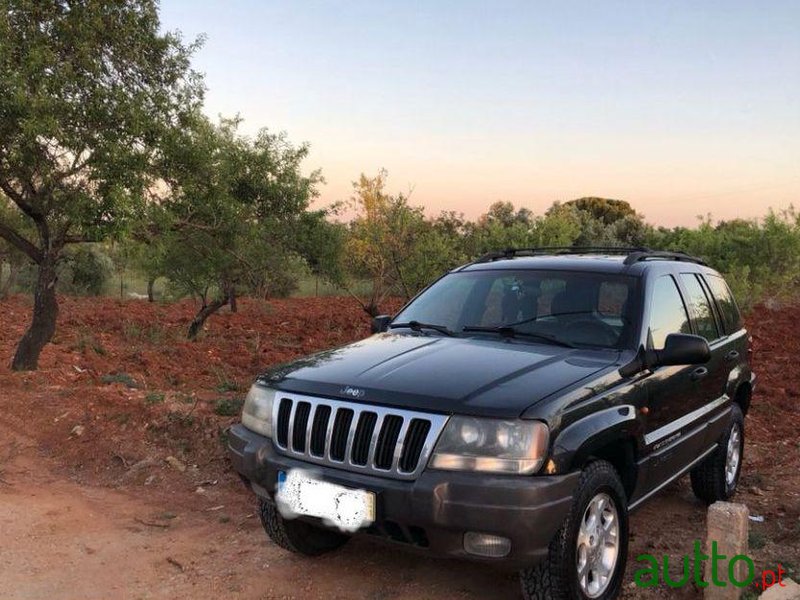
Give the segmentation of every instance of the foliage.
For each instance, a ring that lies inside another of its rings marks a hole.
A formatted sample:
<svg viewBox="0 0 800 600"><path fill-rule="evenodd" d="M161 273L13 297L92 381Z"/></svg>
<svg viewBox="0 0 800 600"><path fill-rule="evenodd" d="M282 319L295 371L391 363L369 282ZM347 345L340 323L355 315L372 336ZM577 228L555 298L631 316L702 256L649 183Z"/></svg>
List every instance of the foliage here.
<svg viewBox="0 0 800 600"><path fill-rule="evenodd" d="M659 248L681 250L700 257L724 274L737 299L746 307L767 296L773 297L795 293L800 283L800 214L791 207L780 212L770 211L763 219L722 221L715 224L709 216L702 219L698 227L692 229L679 227L673 229L659 228L650 232L646 240L647 245Z"/></svg>
<svg viewBox="0 0 800 600"><path fill-rule="evenodd" d="M370 294L366 299L353 294L367 313L374 316L378 314L380 303L389 295L400 295L408 299L438 274L450 262L450 258L455 249L445 243L440 232L426 220L422 208L410 205L408 197L402 194L390 195L385 190L387 175L386 171L380 171L373 179L362 174L358 182L354 182L354 194L349 203L357 214L350 224L349 233L345 246L345 268L351 280L368 279L371 285Z"/></svg>
<svg viewBox="0 0 800 600"><path fill-rule="evenodd" d="M189 130L177 132L172 140L171 162L164 166L169 193L157 204L150 207L137 232L139 238L147 241L143 263L151 265L151 273L168 276L173 288L200 299L201 307L189 330L189 338L195 337L207 317L229 303L234 311L236 297L244 293L258 296L287 295L294 289L296 277L291 273L299 271L295 247L298 232L313 227L305 211L321 177L316 171L307 176L301 175L301 164L309 152L306 145L292 146L284 135L262 130L252 139L238 134L239 119L222 120L217 126L198 116ZM327 268L323 252L318 259L319 269Z"/></svg>
<svg viewBox="0 0 800 600"><path fill-rule="evenodd" d="M67 291L74 294L81 294L97 296L102 294L113 273L113 265L110 257L98 247L85 245L77 247L66 255L63 267L60 271L61 291Z"/></svg>
<svg viewBox="0 0 800 600"><path fill-rule="evenodd" d="M19 345L13 361L14 369L36 369L40 351L55 332L57 305L55 296L56 266L67 244L99 240L121 231L143 203L144 194L153 180L153 162L161 155L162 141L170 131L182 127L201 99L201 80L189 67L189 58L196 44L185 45L176 33L161 33L155 0L121 0L114 2L3 0L0 10L0 232L0 237L37 264L38 274L32 323Z"/></svg>
<svg viewBox="0 0 800 600"><path fill-rule="evenodd" d="M628 202L620 200L609 199L597 197L584 197L566 202L565 206L570 207L588 213L592 219L599 221L606 225L610 225L619 221L629 218L641 218L635 211Z"/></svg>

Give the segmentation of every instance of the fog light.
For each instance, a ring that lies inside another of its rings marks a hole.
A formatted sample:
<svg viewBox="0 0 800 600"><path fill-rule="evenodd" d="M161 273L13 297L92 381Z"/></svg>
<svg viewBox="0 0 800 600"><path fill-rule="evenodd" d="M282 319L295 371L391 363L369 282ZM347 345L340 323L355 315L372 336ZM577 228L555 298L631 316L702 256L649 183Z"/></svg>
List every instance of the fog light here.
<svg viewBox="0 0 800 600"><path fill-rule="evenodd" d="M474 555L492 558L498 558L507 556L510 552L511 548L511 540L504 537L475 532L468 532L464 534L463 544L466 552Z"/></svg>

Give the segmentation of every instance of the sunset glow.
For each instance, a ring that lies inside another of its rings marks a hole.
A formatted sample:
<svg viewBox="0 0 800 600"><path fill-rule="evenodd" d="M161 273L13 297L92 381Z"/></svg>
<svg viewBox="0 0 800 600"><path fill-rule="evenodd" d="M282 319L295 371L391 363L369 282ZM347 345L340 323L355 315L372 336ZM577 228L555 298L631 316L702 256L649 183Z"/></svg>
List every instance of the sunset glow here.
<svg viewBox="0 0 800 600"><path fill-rule="evenodd" d="M759 3L503 2L499 3L443 2L422 5L394 2L257 2L197 3L186 0L164 0L161 11L165 29L181 29L188 38L207 33L206 43L194 65L206 73L208 114L242 114L246 133L262 127L287 131L291 140L312 144L307 168L321 168L327 183L321 187L320 205L346 198L357 175L387 168L391 191L412 191L412 199L432 214L453 209L475 218L494 200L508 200L540 213L554 201L592 195L627 200L651 222L664 225L693 224L699 214L712 213L715 218L753 217L800 199L800 35L800 5L790 2Z"/></svg>

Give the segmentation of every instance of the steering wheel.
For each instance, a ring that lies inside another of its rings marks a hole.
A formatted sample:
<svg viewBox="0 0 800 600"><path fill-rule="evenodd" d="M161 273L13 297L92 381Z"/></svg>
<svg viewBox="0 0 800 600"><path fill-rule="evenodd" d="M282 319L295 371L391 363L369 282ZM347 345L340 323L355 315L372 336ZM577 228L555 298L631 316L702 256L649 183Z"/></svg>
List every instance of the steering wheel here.
<svg viewBox="0 0 800 600"><path fill-rule="evenodd" d="M611 326L604 322L597 319L584 319L573 321L566 325L565 330L567 339L580 343L596 344L607 346L615 346L619 339L619 333Z"/></svg>

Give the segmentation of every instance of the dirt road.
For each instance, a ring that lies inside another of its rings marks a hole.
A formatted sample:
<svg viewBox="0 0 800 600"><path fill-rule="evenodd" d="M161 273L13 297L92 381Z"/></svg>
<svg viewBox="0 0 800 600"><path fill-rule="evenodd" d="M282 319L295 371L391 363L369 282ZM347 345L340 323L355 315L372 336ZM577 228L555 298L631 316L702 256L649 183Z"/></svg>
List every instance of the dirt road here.
<svg viewBox="0 0 800 600"><path fill-rule="evenodd" d="M225 597L256 599L323 598L403 599L418 598L479 598L494 594L512 598L517 594L516 580L510 575L451 562L435 561L381 549L371 541L356 541L336 555L307 562L268 544L255 517L248 510L246 501L232 510L202 508L219 500L199 493L195 508L188 507L185 498L176 499L175 508L161 497L155 502L143 495L80 485L57 474L29 440L8 437L4 431L6 449L12 447L14 456L3 465L0 487L0 598L7 600L53 600L214 598Z"/></svg>
<svg viewBox="0 0 800 600"><path fill-rule="evenodd" d="M221 597L251 599L360 599L367 600L519 598L515 574L472 564L432 559L402 552L370 540L356 539L337 554L312 560L295 557L267 542L244 490L206 484L201 493L188 489L196 484L188 481L184 492L166 494L139 489L121 490L81 485L63 474L41 452L33 442L0 428L0 457L6 457L0 468L0 596L3 600L216 599ZM633 519L633 552L664 550L675 552L684 542L677 536L661 535L655 547L649 537L640 535L652 518L664 522L682 521L702 531L703 511L689 496L685 486L678 486ZM629 584L625 595L641 597ZM683 597L695 597L694 590L686 589Z"/></svg>

